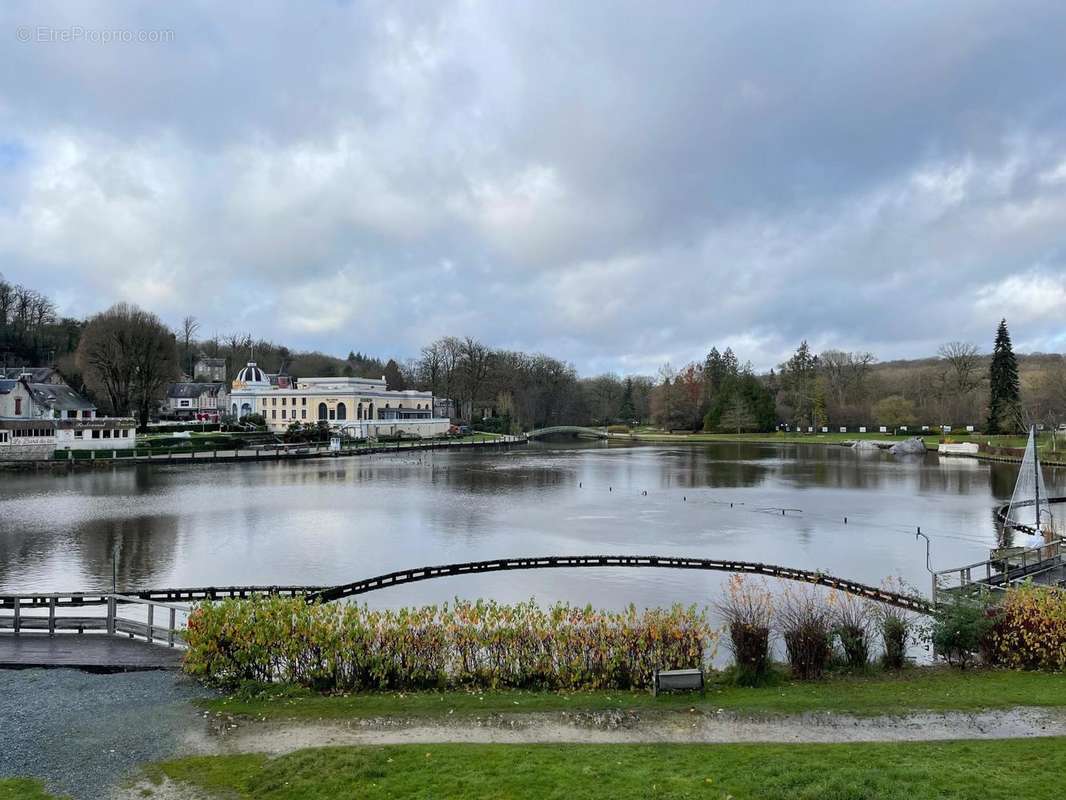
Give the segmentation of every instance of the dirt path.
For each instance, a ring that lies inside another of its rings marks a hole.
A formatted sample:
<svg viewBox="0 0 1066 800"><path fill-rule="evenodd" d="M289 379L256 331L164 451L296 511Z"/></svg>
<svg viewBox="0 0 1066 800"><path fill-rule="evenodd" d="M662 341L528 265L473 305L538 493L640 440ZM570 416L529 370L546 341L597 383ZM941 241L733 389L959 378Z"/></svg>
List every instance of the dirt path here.
<svg viewBox="0 0 1066 800"><path fill-rule="evenodd" d="M189 751L202 754L256 752L278 755L306 747L430 743L714 743L745 742L813 743L880 741L924 741L950 739L990 739L1066 735L1066 711L1028 708L974 713L927 713L885 717L860 717L831 713L813 713L785 716L747 716L724 711L717 713L684 712L645 714L618 712L587 714L554 713L497 715L471 719L412 720L388 718L344 721L290 722L245 720L216 715L208 718L204 731L190 732L183 744Z"/></svg>

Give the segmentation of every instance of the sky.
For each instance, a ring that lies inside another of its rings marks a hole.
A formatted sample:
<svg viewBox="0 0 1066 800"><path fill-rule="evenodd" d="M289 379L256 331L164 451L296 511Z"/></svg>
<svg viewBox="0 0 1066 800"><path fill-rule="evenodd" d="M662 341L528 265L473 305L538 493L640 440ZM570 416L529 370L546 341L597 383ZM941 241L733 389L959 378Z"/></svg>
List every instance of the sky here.
<svg viewBox="0 0 1066 800"><path fill-rule="evenodd" d="M135 302L174 326L191 313L205 335L245 332L299 349L409 357L439 335L472 335L496 347L547 353L574 363L580 373L653 373L665 361L677 366L728 346L759 369L771 368L806 338L814 349L870 350L883 360L932 355L945 340L969 340L990 351L997 321L1006 316L1018 351L1063 352L1066 347L1066 6L1058 2L621 2L431 0L426 2L62 2L6 0L0 7L0 274L49 294L64 315L88 316L118 301Z"/></svg>

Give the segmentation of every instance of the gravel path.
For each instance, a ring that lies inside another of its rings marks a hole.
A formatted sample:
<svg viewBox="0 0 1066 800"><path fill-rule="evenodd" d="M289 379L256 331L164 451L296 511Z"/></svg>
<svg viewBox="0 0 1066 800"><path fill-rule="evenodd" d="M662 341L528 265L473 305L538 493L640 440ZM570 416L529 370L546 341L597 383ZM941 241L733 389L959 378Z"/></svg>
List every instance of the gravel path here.
<svg viewBox="0 0 1066 800"><path fill-rule="evenodd" d="M34 777L44 780L51 790L69 795L76 800L99 800L109 795L109 787L125 779L137 766L188 751L184 743L190 731L203 730L203 717L188 700L210 694L196 683L174 672L155 671L100 675L64 669L0 671L0 777Z"/></svg>
<svg viewBox="0 0 1066 800"><path fill-rule="evenodd" d="M625 712L508 714L472 719L411 720L390 718L340 721L265 721L213 716L212 733L200 740L190 739L189 746L202 753L262 752L279 755L306 747L446 743L720 743L763 742L792 743L902 742L956 739L1000 739L1066 735L1066 712L1058 709L1021 708L978 712L915 713L897 716L863 717L827 712L815 712L793 715L748 715L725 711L717 713L681 712L647 713Z"/></svg>

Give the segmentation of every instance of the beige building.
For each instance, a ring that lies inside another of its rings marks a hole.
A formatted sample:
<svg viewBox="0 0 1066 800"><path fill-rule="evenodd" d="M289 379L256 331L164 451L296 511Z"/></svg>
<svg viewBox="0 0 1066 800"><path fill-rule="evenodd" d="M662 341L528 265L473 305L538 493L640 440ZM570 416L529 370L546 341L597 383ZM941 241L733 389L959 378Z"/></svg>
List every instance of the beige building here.
<svg viewBox="0 0 1066 800"><path fill-rule="evenodd" d="M229 401L231 414L237 418L261 413L271 431L284 432L293 422L313 424L323 420L339 432L357 438L367 438L400 434L429 437L447 433L451 422L447 419L435 417L433 396L431 392L387 390L385 379L333 377L295 379L286 386L273 385L269 377L253 362L249 362L238 374L232 385Z"/></svg>

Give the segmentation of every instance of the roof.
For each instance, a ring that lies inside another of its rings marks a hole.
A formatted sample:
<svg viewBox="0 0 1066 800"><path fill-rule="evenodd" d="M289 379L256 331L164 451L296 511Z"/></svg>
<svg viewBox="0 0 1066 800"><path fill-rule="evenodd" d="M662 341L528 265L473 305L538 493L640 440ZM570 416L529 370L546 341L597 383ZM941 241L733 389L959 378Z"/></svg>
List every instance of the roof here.
<svg viewBox="0 0 1066 800"><path fill-rule="evenodd" d="M8 394L13 389L14 389L18 382L16 380L4 379L0 379L0 394Z"/></svg>
<svg viewBox="0 0 1066 800"><path fill-rule="evenodd" d="M216 382L205 383L191 382L168 383L167 390L167 398L195 398L206 394L217 396L223 388L223 384Z"/></svg>
<svg viewBox="0 0 1066 800"><path fill-rule="evenodd" d="M35 403L47 406L55 410L95 410L95 405L77 393L65 384L29 383L26 384Z"/></svg>
<svg viewBox="0 0 1066 800"><path fill-rule="evenodd" d="M16 380L23 375L29 375L29 381L32 383L47 383L57 373L54 367L7 367L0 369L0 378L4 378Z"/></svg>
<svg viewBox="0 0 1066 800"><path fill-rule="evenodd" d="M225 366L226 362L226 358L208 357L201 354L197 359L197 363L199 363L214 367Z"/></svg>

